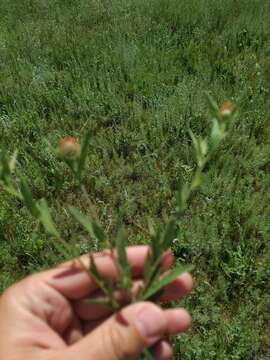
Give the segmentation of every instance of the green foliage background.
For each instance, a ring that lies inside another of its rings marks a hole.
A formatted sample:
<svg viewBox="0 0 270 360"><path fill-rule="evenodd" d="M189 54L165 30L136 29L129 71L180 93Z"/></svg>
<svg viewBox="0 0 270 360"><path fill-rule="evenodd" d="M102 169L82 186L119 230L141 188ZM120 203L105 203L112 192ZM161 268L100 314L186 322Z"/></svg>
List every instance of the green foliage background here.
<svg viewBox="0 0 270 360"><path fill-rule="evenodd" d="M82 135L87 128L93 133L87 167L86 185L103 225L112 234L116 220L116 209L122 209L131 244L147 242L138 225L145 227L147 215L159 223L172 208L174 191L180 178L190 179L195 164L188 129L199 135L209 132L209 115L203 93L208 90L221 102L228 97L238 104L241 115L232 134L208 168L208 176L202 190L193 197L188 211L181 222L178 239L174 244L175 257L180 261L194 264L195 289L189 297L179 303L192 311L194 320L192 330L175 339L176 359L216 359L249 360L270 358L270 249L269 245L270 213L269 173L270 167L270 29L269 24L270 4L268 0L71 0L11 0L0 2L0 141L11 153L17 148L19 152L19 171L32 179L31 187L36 198L45 197L53 208L56 221L66 239L81 252L96 248L96 244L89 242L81 229L65 210L70 203L85 211L87 207L81 199L79 190L69 182L71 178L65 166L55 159L47 145L47 141L55 145L62 135ZM51 240L37 230L26 209L19 202L0 192L0 290L33 271L45 268L64 259Z"/></svg>

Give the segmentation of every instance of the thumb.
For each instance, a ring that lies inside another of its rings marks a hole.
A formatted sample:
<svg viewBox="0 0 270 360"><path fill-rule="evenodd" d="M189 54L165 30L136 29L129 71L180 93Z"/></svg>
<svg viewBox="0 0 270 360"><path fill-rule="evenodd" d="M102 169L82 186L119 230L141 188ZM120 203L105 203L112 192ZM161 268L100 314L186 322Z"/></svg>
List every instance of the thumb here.
<svg viewBox="0 0 270 360"><path fill-rule="evenodd" d="M72 346L69 350L71 359L90 360L121 360L136 359L143 350L143 349L152 345L162 338L166 331L167 327L167 321L164 313L161 308L154 304L149 302L143 302L130 305L114 315L93 331L82 340Z"/></svg>

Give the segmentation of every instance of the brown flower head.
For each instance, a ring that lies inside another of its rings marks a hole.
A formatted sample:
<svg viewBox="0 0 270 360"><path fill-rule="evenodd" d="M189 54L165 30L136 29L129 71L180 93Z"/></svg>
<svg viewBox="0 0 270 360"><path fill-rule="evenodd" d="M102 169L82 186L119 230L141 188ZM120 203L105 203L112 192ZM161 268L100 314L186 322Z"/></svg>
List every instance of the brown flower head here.
<svg viewBox="0 0 270 360"><path fill-rule="evenodd" d="M58 151L61 157L78 157L80 153L80 144L78 138L69 136L61 139L60 139L58 147Z"/></svg>
<svg viewBox="0 0 270 360"><path fill-rule="evenodd" d="M220 113L222 117L227 117L231 115L233 111L234 107L233 103L232 102L227 100L228 101L226 101L221 105L220 109Z"/></svg>

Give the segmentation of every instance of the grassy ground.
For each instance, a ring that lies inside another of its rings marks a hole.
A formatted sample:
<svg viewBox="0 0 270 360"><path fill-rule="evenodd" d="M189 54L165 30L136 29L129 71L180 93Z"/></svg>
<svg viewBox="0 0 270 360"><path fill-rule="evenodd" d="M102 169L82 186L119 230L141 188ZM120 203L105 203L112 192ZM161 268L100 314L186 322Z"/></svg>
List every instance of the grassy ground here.
<svg viewBox="0 0 270 360"><path fill-rule="evenodd" d="M147 215L159 222L172 207L173 194L179 177L189 179L195 165L188 129L199 135L208 132L209 118L203 92L208 90L220 101L229 98L238 104L241 115L232 134L208 169L209 175L203 188L192 200L191 207L180 223L179 240L174 243L175 256L181 261L194 264L195 290L183 304L193 313L194 322L191 331L175 340L176 359L188 360L203 359L261 360L270 358L270 287L269 283L270 177L270 51L270 0L147 0L11 0L0 1L0 140L10 152L18 149L21 172L32 179L31 185L36 198L46 197L54 209L56 221L67 239L76 243L81 253L95 246L85 241L82 231L68 216L64 210L70 202L85 210L78 189L70 184L70 177L65 167L57 162L48 149L47 140L55 144L62 135L80 135L89 127L93 135L89 157L86 184L104 226L112 230L117 209L124 208L131 243L141 243L146 241L134 222L145 225ZM24 275L62 260L62 256L54 248L53 242L35 229L35 225L21 204L0 192L0 291Z"/></svg>

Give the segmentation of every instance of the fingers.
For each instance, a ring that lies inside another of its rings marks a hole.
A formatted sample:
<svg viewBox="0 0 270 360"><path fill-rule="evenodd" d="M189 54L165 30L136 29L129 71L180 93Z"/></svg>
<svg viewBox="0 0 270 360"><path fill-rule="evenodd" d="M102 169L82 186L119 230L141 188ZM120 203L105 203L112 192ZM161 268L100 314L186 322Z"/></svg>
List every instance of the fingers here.
<svg viewBox="0 0 270 360"><path fill-rule="evenodd" d="M79 299L88 295L97 289L97 285L85 269L89 269L90 261L89 256L85 255L80 258L80 261L76 260L64 264L55 269L45 272L42 276L47 282L51 286L68 298L71 299ZM133 277L139 277L142 273L144 264L149 248L146 246L135 246L127 248L127 254L128 260L131 265ZM102 276L117 279L117 268L113 256L107 251L104 253L95 254L95 259L97 267ZM172 264L172 254L169 249L163 256L162 263L163 270L167 270Z"/></svg>
<svg viewBox="0 0 270 360"><path fill-rule="evenodd" d="M170 335L175 335L182 332L186 331L190 326L191 322L191 317L189 313L184 309L180 308L177 308L173 309L163 310L166 317L167 323L167 334Z"/></svg>
<svg viewBox="0 0 270 360"><path fill-rule="evenodd" d="M83 338L83 331L81 321L75 316L74 316L71 321L68 327L63 335L63 339L64 339L66 344L71 345L75 343Z"/></svg>
<svg viewBox="0 0 270 360"><path fill-rule="evenodd" d="M184 309L180 308L175 308L173 309L163 310L166 318L167 324L167 335L175 335L182 332L186 331L190 326L191 322L191 317L189 313ZM83 334L87 334L94 330L94 329L102 324L102 322L106 321L107 319L105 316L104 318L100 318L96 320L85 321L83 327Z"/></svg>
<svg viewBox="0 0 270 360"><path fill-rule="evenodd" d="M182 274L178 277L172 282L165 287L164 287L163 291L158 300L159 302L171 301L179 299L190 293L193 287L193 280L191 274L186 272Z"/></svg>
<svg viewBox="0 0 270 360"><path fill-rule="evenodd" d="M87 360L91 359L100 360L121 360L136 359L145 348L152 347L154 355L157 360L169 359L172 354L172 350L169 344L165 341L160 340L167 335L173 335L187 329L191 322L189 314L183 309L163 310L156 305L150 302L143 302L128 306L101 324L97 322L98 326L94 329L91 328L91 322L85 327L86 335L82 340L71 346L68 352L67 360L73 359L75 356L81 360ZM92 332L87 334L87 330Z"/></svg>
<svg viewBox="0 0 270 360"><path fill-rule="evenodd" d="M156 300L161 302L168 301L176 300L181 298L190 292L192 289L193 284L192 277L189 273L184 273L175 280L164 288L161 296ZM74 307L75 313L83 320L96 320L102 318L111 314L111 310L97 305L88 303L84 300L74 301ZM125 299L122 293L117 293L116 296L121 303L124 303ZM134 284L134 292L136 293L138 291L139 285L143 282L139 281ZM98 293L93 294L93 298L98 297Z"/></svg>
<svg viewBox="0 0 270 360"><path fill-rule="evenodd" d="M100 305L96 304L92 304L86 300L93 299L101 297L105 295L101 291L97 291L90 297L86 297L85 299L81 299L73 302L73 308L76 314L80 319L85 320L97 320L106 316L109 316L113 311L110 309ZM128 297L126 292L119 290L114 291L115 297L119 304L126 305L124 304L130 303L130 298L128 302ZM139 290L143 280L134 281L133 286L132 293L137 294Z"/></svg>
<svg viewBox="0 0 270 360"><path fill-rule="evenodd" d="M80 360L87 360L91 359L100 360L121 360L136 359L144 348L152 346L156 343L167 333L168 327L166 313L153 303L146 302L129 305L121 311L110 318L90 333L82 340L72 346L68 351L67 360L74 358L80 358Z"/></svg>

